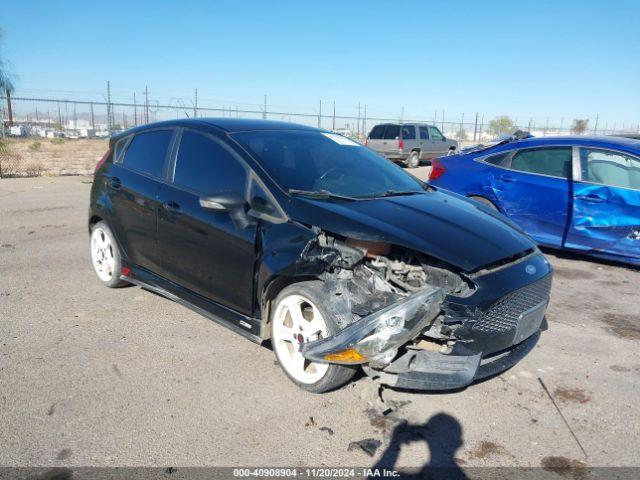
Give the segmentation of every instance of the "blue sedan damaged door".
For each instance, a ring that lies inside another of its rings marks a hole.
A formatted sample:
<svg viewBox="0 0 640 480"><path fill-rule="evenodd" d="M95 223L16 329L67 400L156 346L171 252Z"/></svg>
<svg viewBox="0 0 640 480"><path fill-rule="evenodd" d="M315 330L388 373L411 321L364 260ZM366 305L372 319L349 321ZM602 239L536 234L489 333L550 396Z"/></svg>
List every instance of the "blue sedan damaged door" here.
<svg viewBox="0 0 640 480"><path fill-rule="evenodd" d="M573 214L565 245L565 247L585 251L593 251L623 257L635 263L640 262L640 159L622 152L593 148L579 148L579 168L574 170L576 179L573 191Z"/></svg>

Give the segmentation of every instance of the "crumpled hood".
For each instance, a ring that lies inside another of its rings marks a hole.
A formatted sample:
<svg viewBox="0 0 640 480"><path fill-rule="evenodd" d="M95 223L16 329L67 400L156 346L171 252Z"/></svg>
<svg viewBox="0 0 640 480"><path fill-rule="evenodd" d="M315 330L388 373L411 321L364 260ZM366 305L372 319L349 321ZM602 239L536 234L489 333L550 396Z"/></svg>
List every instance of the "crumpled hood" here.
<svg viewBox="0 0 640 480"><path fill-rule="evenodd" d="M489 212L482 206L459 196L441 191L428 191L420 194L354 201L330 200L317 200L299 196L291 200L288 211L291 218L305 224L316 226L326 231L347 237L365 240L383 241L418 251L439 259L465 271L475 270L535 247L535 243L513 226L508 220L497 213Z"/></svg>

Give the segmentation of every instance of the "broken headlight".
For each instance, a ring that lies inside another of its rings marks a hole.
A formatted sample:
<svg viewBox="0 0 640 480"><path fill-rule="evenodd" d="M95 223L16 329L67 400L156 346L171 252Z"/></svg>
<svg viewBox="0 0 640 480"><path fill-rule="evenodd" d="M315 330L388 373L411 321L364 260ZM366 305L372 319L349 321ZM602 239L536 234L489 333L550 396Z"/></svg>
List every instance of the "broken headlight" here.
<svg viewBox="0 0 640 480"><path fill-rule="evenodd" d="M358 364L390 356L398 348L419 334L439 313L444 294L440 288L434 288L430 287L415 293L378 311L367 316L348 326L334 336L304 344L302 348L302 353L305 358L314 361L327 363Z"/></svg>

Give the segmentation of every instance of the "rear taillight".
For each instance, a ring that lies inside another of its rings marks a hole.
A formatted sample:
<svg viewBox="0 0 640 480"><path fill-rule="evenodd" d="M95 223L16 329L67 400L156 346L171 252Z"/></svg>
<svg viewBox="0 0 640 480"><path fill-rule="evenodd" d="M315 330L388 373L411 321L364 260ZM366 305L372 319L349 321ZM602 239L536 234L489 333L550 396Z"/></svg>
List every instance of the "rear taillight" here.
<svg viewBox="0 0 640 480"><path fill-rule="evenodd" d="M446 169L444 165L441 160L435 159L431 161L431 171L429 175L429 180L435 180L441 177L446 171Z"/></svg>
<svg viewBox="0 0 640 480"><path fill-rule="evenodd" d="M96 165L94 173L98 171L106 161L109 157L111 153L111 149L109 148L105 153L103 156Z"/></svg>
<svg viewBox="0 0 640 480"><path fill-rule="evenodd" d="M403 139L399 139L398 142L398 149L400 153L401 153L404 148L404 144Z"/></svg>

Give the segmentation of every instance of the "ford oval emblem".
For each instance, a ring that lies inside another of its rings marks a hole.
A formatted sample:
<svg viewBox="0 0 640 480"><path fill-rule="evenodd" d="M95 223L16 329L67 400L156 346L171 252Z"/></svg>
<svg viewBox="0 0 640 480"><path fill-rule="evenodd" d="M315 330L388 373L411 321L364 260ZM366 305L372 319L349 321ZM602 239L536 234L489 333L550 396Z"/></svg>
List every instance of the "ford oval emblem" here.
<svg viewBox="0 0 640 480"><path fill-rule="evenodd" d="M526 273L532 275L534 275L537 271L536 267L533 265L527 265L525 268Z"/></svg>

